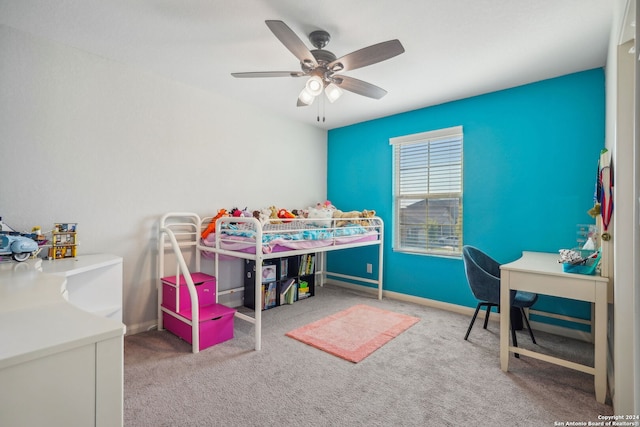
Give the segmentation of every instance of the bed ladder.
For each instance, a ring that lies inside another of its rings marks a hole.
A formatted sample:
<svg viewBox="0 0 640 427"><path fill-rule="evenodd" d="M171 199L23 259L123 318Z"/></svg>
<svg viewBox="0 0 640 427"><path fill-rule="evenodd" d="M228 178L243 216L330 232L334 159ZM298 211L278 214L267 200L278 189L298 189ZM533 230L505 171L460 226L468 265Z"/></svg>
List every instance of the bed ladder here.
<svg viewBox="0 0 640 427"><path fill-rule="evenodd" d="M164 277L164 261L165 251L169 246L175 255L177 264L176 277L179 278L181 274L186 281L190 297L192 309L191 329L192 337L192 353L198 353L200 348L199 331L199 302L197 292L189 270L182 253L182 247L195 246L197 242L197 238L193 240L193 243L179 243L173 230L176 227L187 231L177 232L182 235L188 235L194 233L198 234L200 229L201 220L197 215L190 213L171 213L165 215L161 218L159 232L158 289L158 330L164 330L163 323L162 295L163 289L161 278ZM183 217L189 222L177 222L168 224L167 222L169 217ZM199 252L196 257L196 270L199 270L200 264L200 256Z"/></svg>

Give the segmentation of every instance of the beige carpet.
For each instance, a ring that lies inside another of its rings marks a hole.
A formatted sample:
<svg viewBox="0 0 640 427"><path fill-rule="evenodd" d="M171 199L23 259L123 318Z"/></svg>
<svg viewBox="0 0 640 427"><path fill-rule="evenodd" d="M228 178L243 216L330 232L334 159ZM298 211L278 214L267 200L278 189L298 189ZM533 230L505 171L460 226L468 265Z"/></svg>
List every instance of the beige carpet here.
<svg viewBox="0 0 640 427"><path fill-rule="evenodd" d="M471 317L418 305L387 299L381 301L347 290L329 286L316 290L316 297L263 312L263 350L254 352L253 325L235 319L235 338L195 354L190 353L191 346L167 332L152 331L125 338L124 420L126 426L460 426L554 426L555 422L596 422L599 415L613 415L612 407L595 402L593 376L529 358L511 359L508 374L500 370L498 323L491 321L487 330L482 329L482 323L476 324L467 342L463 338ZM352 363L286 337L285 333L357 304L363 304L419 318L418 322L359 363ZM536 331L537 349L581 363L592 363L593 351L589 344ZM518 343L524 347L533 347L526 331L518 332Z"/></svg>

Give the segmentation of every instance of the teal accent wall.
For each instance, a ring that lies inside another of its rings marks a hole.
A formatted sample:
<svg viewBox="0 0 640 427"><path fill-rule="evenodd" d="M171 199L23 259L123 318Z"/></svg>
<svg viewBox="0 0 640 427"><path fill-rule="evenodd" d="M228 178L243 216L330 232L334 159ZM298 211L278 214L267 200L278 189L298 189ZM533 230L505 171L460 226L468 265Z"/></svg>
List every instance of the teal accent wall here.
<svg viewBox="0 0 640 427"><path fill-rule="evenodd" d="M605 143L605 91L604 70L599 68L496 92L335 129L328 131L328 198L340 210L374 209L385 222L384 267L384 289L392 291L475 308L476 301L468 288L461 259L392 252L392 150L389 138L462 125L464 133L463 243L481 248L503 264L519 258L523 250L553 252L576 245L576 225L595 222L586 212L592 207L598 156ZM373 279L377 273L377 252L373 247L328 254L328 270L345 274L366 276L366 262L374 265ZM590 315L589 304L548 297L538 300L537 309L588 319Z"/></svg>

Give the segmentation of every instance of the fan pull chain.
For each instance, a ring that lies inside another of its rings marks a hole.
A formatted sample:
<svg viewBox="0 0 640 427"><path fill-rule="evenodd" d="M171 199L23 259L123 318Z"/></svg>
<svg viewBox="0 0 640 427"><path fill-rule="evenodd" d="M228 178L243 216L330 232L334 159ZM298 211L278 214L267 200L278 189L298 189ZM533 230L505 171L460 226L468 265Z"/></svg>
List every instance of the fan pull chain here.
<svg viewBox="0 0 640 427"><path fill-rule="evenodd" d="M324 97L321 96L320 102L318 104L318 110L317 117L317 121L320 122L320 104L322 104L322 122L325 122L326 118L325 117L325 101Z"/></svg>
<svg viewBox="0 0 640 427"><path fill-rule="evenodd" d="M325 122L325 97L323 97L322 100L322 114L323 116L322 121Z"/></svg>

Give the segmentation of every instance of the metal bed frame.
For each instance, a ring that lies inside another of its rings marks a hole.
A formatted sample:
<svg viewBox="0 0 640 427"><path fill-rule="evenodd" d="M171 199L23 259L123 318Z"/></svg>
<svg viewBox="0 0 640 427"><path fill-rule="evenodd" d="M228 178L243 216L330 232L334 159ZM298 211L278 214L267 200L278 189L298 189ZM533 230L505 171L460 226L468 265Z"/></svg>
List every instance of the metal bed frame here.
<svg viewBox="0 0 640 427"><path fill-rule="evenodd" d="M192 349L193 353L199 352L199 329L193 326L199 324L198 296L183 251L195 250L194 271L201 272L202 253L211 253L215 255L214 275L217 279L222 255L234 258L253 260L259 266L264 260L312 253L316 253L319 261L315 273L321 287L326 281L327 275L377 285L378 299L382 299L383 283L383 247L384 225L382 220L378 217L371 218L368 228L377 231L377 239L350 243L337 243L336 238L329 245L316 247L312 249L299 249L269 253L263 253L262 245L264 231L260 221L251 217L225 217L217 219L215 229L219 230L230 224L241 224L254 230L255 234L255 251L251 253L225 249L221 247L225 240L220 233L216 233L215 246L207 246L202 243L200 237L202 230L210 222L212 217L201 217L195 213L183 212L171 212L162 216L159 223L158 266L158 330L163 330L162 312L172 314L162 307L162 285L159 280L165 276L165 261L166 251L170 250L176 258L176 276L183 275L188 288L192 306ZM326 271L326 252L375 245L379 246L378 255L378 275L377 279L346 275ZM260 304L255 303L254 317L236 311L235 317L255 324L255 351L261 350L262 309ZM261 276L255 274L255 302L261 301ZM238 291L238 288L215 293L218 303L218 295ZM303 227L311 220L303 219L293 219ZM331 234L338 227L328 227L321 230Z"/></svg>

